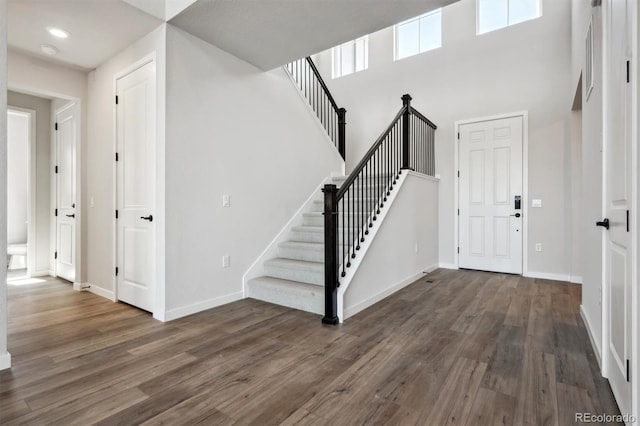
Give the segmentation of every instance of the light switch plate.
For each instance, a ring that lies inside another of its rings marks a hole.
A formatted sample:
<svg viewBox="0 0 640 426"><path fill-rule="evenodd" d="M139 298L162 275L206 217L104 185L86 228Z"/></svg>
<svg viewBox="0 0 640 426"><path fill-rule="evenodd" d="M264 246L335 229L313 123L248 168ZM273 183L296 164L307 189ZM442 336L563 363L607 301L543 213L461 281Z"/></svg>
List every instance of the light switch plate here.
<svg viewBox="0 0 640 426"><path fill-rule="evenodd" d="M222 258L222 267L224 268L228 268L230 265L230 256L228 255L224 255Z"/></svg>
<svg viewBox="0 0 640 426"><path fill-rule="evenodd" d="M225 194L222 198L222 206L225 207L230 207L230 196Z"/></svg>
<svg viewBox="0 0 640 426"><path fill-rule="evenodd" d="M531 206L533 208L541 208L542 206L542 200L540 199L532 199Z"/></svg>

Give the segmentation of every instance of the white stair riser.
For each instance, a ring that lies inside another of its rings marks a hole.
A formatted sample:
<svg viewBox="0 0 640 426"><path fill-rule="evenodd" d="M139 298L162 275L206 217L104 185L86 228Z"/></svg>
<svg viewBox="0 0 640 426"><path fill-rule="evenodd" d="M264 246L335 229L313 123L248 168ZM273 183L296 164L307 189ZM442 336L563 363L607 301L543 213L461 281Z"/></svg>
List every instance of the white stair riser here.
<svg viewBox="0 0 640 426"><path fill-rule="evenodd" d="M309 226L324 226L324 216L322 215L304 215L303 218L303 224Z"/></svg>
<svg viewBox="0 0 640 426"><path fill-rule="evenodd" d="M324 292L323 287L318 287L318 291L314 292L306 292L301 294L275 290L268 286L262 286L258 284L252 284L247 287L247 297L249 297L278 305L313 313L320 314L324 314Z"/></svg>
<svg viewBox="0 0 640 426"><path fill-rule="evenodd" d="M264 268L267 276L270 276L283 279L322 286L324 285L324 275L323 271L315 271L284 267L265 264Z"/></svg>
<svg viewBox="0 0 640 426"><path fill-rule="evenodd" d="M305 248L301 248L279 247L278 249L279 257L291 259L300 260L323 263L324 261L324 246L321 250L317 250Z"/></svg>

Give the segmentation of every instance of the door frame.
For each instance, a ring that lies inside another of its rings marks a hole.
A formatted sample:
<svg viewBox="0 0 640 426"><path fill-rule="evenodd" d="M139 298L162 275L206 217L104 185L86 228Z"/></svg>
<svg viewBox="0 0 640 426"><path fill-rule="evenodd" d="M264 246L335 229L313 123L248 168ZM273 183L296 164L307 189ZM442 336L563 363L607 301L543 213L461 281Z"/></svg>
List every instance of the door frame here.
<svg viewBox="0 0 640 426"><path fill-rule="evenodd" d="M33 277L36 273L37 262L36 261L37 252L36 248L37 224L37 196L36 192L37 186L36 178L37 160L36 144L37 140L37 114L36 110L7 105L7 115L12 112L29 116L29 142L27 159L28 165L28 197L27 216L28 220L27 233L27 277Z"/></svg>
<svg viewBox="0 0 640 426"><path fill-rule="evenodd" d="M458 135L460 131L460 126L468 124L518 117L522 117L523 122L522 157L522 183L523 227L522 276L528 276L528 218L529 214L528 203L528 133L528 111L524 110L514 112L454 121L454 160L453 179L455 180L454 189L454 208L453 212L454 224L454 245L453 249L454 259L454 268L459 270L459 255L458 251L459 243L459 215L457 214L460 204L459 197L460 187L459 189L460 182L457 176L457 171L459 171L459 142Z"/></svg>
<svg viewBox="0 0 640 426"><path fill-rule="evenodd" d="M155 77L154 86L156 102L156 189L156 203L154 217L155 225L155 253L154 286L153 309L150 314L155 318L165 322L164 295L164 272L163 266L164 240L164 184L164 163L158 160L164 156L164 133L163 126L165 122L163 117L157 116L162 112L159 106L163 104L162 93L159 89L159 83L164 79L159 74L157 52L153 51L115 73L113 79L113 88L114 100L112 104L113 129L112 146L113 157L112 176L113 193L112 198L112 213L118 209L118 196L117 187L118 183L117 166L115 159L115 154L118 149L118 129L117 106L115 102L118 80L153 62L155 69ZM113 295L113 301L118 301L118 281L114 271L117 266L118 242L117 236L118 228L118 221L113 213L112 218L112 268L114 272L112 277Z"/></svg>
<svg viewBox="0 0 640 426"><path fill-rule="evenodd" d="M53 254L57 248L57 218L54 212L57 207L58 193L58 183L55 168L58 162L58 151L57 134L55 129L56 119L58 114L67 110L73 108L75 140L75 174L76 182L75 186L76 196L76 203L75 240L75 280L73 284L73 289L79 291L83 290L81 273L82 257L82 225L83 217L82 213L83 207L82 193L81 128L81 107L80 100L74 99L69 99L68 102L58 109L52 111L53 118L51 124L52 144L51 165L51 196L52 204L51 209L52 225L51 234L52 260L51 275L57 278L57 263L54 258Z"/></svg>
<svg viewBox="0 0 640 426"><path fill-rule="evenodd" d="M640 223L639 201L640 197L640 186L637 181L640 177L637 169L640 162L640 135L638 127L639 101L640 97L638 81L639 74L637 69L640 64L639 52L640 36L638 27L640 19L640 10L634 1L628 2L630 15L630 63L634 65L630 67L631 100L630 104L631 110L629 114L631 118L629 142L631 146L631 180L630 221L631 239L629 260L631 259L631 354L636 355L640 352L640 328L637 323L640 319L640 290L638 280L640 276L640 252L639 248L640 233L638 227ZM608 378L610 373L608 368L609 356L607 345L609 344L609 324L608 295L610 290L606 274L607 235L602 240L601 313L602 317L601 364L601 375ZM607 81L609 72L608 66L602 66L602 121L603 125L602 134L603 161L602 182L602 218L606 216L607 202L607 188L608 116L608 103L609 93ZM634 417L640 416L640 382L638 373L640 369L640 361L639 356L631 356L631 407L628 407ZM609 20L610 14L609 3L605 1L602 5L602 58L603 64L607 65L611 54L608 48L609 40Z"/></svg>

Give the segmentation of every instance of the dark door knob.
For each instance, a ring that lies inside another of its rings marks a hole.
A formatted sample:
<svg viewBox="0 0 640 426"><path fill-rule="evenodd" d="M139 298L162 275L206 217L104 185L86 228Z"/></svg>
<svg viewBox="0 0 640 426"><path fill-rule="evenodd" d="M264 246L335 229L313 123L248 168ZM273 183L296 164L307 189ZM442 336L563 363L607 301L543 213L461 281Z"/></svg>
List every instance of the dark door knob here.
<svg viewBox="0 0 640 426"><path fill-rule="evenodd" d="M144 217L144 216L139 218L142 218L140 219L146 220L150 222L154 221L153 220L153 216L151 215L148 216Z"/></svg>
<svg viewBox="0 0 640 426"><path fill-rule="evenodd" d="M75 214L67 214L66 217L73 218L75 218Z"/></svg>
<svg viewBox="0 0 640 426"><path fill-rule="evenodd" d="M515 217L517 218L520 218L521 217L521 213L515 213L514 215L510 215Z"/></svg>
<svg viewBox="0 0 640 426"><path fill-rule="evenodd" d="M606 218L602 221L595 222L597 226L601 226L607 229L607 231L610 227L610 223L608 218Z"/></svg>

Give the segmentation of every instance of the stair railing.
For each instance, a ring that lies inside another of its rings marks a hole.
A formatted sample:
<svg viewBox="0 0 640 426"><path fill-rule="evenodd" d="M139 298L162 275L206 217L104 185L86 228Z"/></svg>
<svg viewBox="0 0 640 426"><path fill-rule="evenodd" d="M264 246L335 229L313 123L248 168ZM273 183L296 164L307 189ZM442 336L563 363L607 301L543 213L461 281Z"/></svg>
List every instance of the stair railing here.
<svg viewBox="0 0 640 426"><path fill-rule="evenodd" d="M310 57L296 60L284 66L315 112L318 118L325 129L329 137L333 142L343 159L345 159L346 149L346 109L338 106L325 83L314 63Z"/></svg>
<svg viewBox="0 0 640 426"><path fill-rule="evenodd" d="M411 106L411 95L402 96L403 106L388 127L375 142L360 162L340 187L330 184L324 185L325 279L325 315L321 321L326 324L337 324L339 320L337 313L337 293L341 277L345 277L347 270L356 256L384 206L403 170L410 170L433 177L435 173L434 139L437 126Z"/></svg>

